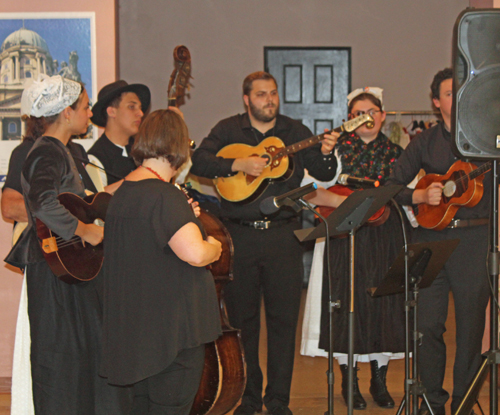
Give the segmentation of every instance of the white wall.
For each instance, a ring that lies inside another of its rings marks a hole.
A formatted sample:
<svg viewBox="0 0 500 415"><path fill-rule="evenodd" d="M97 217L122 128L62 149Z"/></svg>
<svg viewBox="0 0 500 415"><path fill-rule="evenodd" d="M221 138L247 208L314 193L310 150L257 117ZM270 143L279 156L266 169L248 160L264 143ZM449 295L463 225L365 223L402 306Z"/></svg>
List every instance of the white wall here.
<svg viewBox="0 0 500 415"><path fill-rule="evenodd" d="M183 108L193 140L200 141L220 119L241 111L241 84L244 77L251 72L263 69L263 46L352 46L352 88L371 85L384 87L386 110L430 110L429 86L433 76L438 70L451 65L451 49L453 26L459 13L470 4L468 0L378 0L154 0L119 0L120 51L120 76L128 81L145 83L152 89L152 109L165 108L168 80L173 67L172 51L176 45L183 44L190 49L193 62L194 87L191 92L191 98Z"/></svg>

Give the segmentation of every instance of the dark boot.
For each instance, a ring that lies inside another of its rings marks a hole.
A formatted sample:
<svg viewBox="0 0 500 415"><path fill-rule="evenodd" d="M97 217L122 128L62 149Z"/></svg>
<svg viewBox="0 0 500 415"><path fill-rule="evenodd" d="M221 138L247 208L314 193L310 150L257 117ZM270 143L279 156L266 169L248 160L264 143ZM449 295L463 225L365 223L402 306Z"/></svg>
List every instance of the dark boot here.
<svg viewBox="0 0 500 415"><path fill-rule="evenodd" d="M370 384L370 392L374 400L380 407L385 408L394 408L394 401L390 395L387 389L386 382L386 377L388 366L384 366L378 367L378 361L370 361L372 377Z"/></svg>
<svg viewBox="0 0 500 415"><path fill-rule="evenodd" d="M361 410L365 409L367 405L365 401L360 392L358 382L358 378L356 373L358 369L356 366L354 369L353 395L353 409ZM342 378L342 395L347 406L348 404L348 365L339 365L341 370Z"/></svg>

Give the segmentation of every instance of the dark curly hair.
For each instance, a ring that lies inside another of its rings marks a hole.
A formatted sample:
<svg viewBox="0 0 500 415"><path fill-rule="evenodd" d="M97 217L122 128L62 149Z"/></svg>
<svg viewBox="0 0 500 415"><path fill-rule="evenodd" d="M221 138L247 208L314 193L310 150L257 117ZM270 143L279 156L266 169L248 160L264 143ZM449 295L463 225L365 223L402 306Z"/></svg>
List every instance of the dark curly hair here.
<svg viewBox="0 0 500 415"><path fill-rule="evenodd" d="M431 87L431 98L434 99L439 99L440 97L440 87L442 82L448 79L454 78L453 77L453 72L451 68L445 68L437 73L434 77L430 87Z"/></svg>

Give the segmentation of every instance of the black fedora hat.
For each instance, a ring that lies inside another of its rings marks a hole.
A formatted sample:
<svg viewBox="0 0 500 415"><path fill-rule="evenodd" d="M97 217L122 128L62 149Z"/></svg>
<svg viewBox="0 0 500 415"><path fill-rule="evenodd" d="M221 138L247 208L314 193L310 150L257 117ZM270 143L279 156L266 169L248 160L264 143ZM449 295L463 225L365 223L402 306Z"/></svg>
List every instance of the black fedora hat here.
<svg viewBox="0 0 500 415"><path fill-rule="evenodd" d="M146 112L150 104L151 96L149 88L142 84L129 84L123 80L119 80L105 86L99 91L98 100L92 107L93 116L91 118L92 123L101 127L105 127L107 120L106 109L113 100L125 92L132 92L136 94L141 102L143 112Z"/></svg>

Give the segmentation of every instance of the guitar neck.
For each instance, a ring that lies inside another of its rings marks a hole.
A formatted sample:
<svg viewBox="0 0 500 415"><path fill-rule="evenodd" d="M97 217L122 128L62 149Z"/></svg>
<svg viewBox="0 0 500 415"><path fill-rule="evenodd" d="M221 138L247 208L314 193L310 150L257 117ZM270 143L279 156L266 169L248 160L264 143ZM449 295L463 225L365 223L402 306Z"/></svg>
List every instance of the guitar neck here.
<svg viewBox="0 0 500 415"><path fill-rule="evenodd" d="M275 158L286 156L293 154L299 151L314 145L323 140L326 134L330 134L332 132L336 132L340 133L344 131L344 126L340 126L328 132L313 136L284 148L275 155Z"/></svg>
<svg viewBox="0 0 500 415"><path fill-rule="evenodd" d="M470 180L474 180L474 179L491 170L491 162L487 162L478 168L469 173L468 176Z"/></svg>
<svg viewBox="0 0 500 415"><path fill-rule="evenodd" d="M282 149L274 155L273 159L281 158L289 155L301 150L309 147L316 144L325 138L325 135L334 132L340 133L345 132L351 132L360 126L366 123L369 128L373 128L373 118L368 114L363 114L344 123L341 126L327 132L317 135L308 138L299 142L286 147Z"/></svg>

